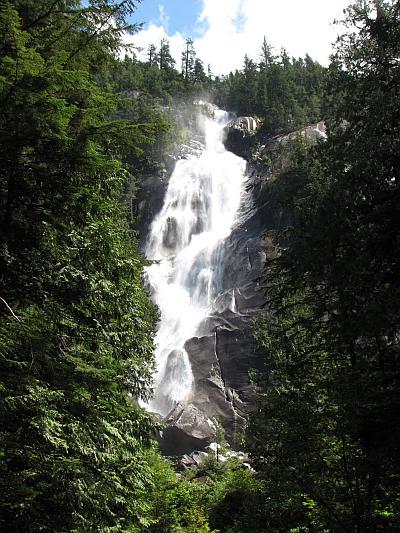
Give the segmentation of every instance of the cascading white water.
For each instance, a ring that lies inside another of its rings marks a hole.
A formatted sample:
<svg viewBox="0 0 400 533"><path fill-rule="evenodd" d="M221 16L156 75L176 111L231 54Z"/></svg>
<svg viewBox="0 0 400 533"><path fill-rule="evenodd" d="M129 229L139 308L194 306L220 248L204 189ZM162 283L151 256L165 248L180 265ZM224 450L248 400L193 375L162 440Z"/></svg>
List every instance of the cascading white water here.
<svg viewBox="0 0 400 533"><path fill-rule="evenodd" d="M229 236L239 207L246 164L244 160L227 151L221 140L223 126L228 122L228 113L216 109L214 119L204 118L205 148L200 156L191 156L185 160L179 160L171 177L162 209L152 223L146 249L146 257L157 261L147 268L147 274L153 295L161 314L158 331L155 339L157 369L155 393L149 409L165 415L191 392L193 378L188 356L184 348L185 342L196 335L201 324L212 311L215 300L221 293L222 243Z"/></svg>

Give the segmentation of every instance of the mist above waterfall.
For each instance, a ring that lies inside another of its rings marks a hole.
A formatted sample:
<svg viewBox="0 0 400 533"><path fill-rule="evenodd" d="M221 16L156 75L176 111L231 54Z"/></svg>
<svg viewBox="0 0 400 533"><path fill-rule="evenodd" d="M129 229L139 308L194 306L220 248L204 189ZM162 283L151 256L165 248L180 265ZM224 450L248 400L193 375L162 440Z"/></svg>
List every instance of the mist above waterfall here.
<svg viewBox="0 0 400 533"><path fill-rule="evenodd" d="M228 113L215 108L214 119L200 116L199 120L204 133L205 148L201 153L178 161L170 179L162 209L152 222L146 246L146 256L155 262L146 270L153 297L160 310L160 322L155 340L157 369L154 398L148 408L165 416L180 401L188 397L192 389L193 378L188 356L184 348L185 342L198 334L201 325L213 311L216 302L222 291L223 242L230 234L240 205L246 162L225 149L222 140L222 131L229 119Z"/></svg>

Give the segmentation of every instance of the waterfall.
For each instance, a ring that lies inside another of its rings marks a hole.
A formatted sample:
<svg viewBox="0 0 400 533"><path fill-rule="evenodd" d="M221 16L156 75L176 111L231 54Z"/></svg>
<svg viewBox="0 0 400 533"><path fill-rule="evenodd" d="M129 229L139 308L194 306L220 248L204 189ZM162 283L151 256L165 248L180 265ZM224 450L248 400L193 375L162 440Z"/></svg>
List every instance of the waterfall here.
<svg viewBox="0 0 400 533"><path fill-rule="evenodd" d="M192 389L193 377L188 356L184 348L185 342L199 333L201 325L216 307L216 302L222 291L223 242L230 235L240 203L246 164L244 160L227 151L222 142L222 131L229 118L227 113L217 109L213 119L203 117L205 147L200 155L192 155L187 159L177 161L174 172L171 176L162 209L152 222L146 246L146 257L156 262L146 269L153 297L160 310L160 321L155 340L157 369L154 398L148 408L165 416L180 401L188 397ZM234 295L230 304L234 307Z"/></svg>

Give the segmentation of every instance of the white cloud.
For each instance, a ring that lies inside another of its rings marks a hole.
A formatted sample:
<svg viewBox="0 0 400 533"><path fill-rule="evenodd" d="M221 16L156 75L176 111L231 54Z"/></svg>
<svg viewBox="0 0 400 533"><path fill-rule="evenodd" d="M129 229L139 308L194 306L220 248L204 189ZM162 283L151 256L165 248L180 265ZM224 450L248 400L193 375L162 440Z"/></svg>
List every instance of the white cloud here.
<svg viewBox="0 0 400 533"><path fill-rule="evenodd" d="M164 26L151 23L148 27L130 38L130 41L136 46L142 50L137 54L140 59L145 60L147 57L147 51L150 44L154 44L159 49L160 41L164 38L169 39L171 55L175 60L177 69L180 69L181 54L185 44L185 38L178 32L173 35L168 35L168 34Z"/></svg>
<svg viewBox="0 0 400 533"><path fill-rule="evenodd" d="M323 64L328 64L328 59L332 49L331 44L335 41L338 30L332 23L335 18L342 18L343 10L351 0L203 0L203 7L198 20L198 27L193 29L194 35L200 31L200 36L194 39L195 49L206 66L210 63L212 71L216 74L223 74L242 66L245 53L253 59L258 59L264 34L277 53L284 46L290 56L299 57L308 54ZM136 35L133 42L147 48L150 43L158 44L162 37L169 37L172 54L179 66L181 53L184 47L184 38L179 32L168 36L166 27L168 23L164 8L160 4L160 22L152 24Z"/></svg>
<svg viewBox="0 0 400 533"><path fill-rule="evenodd" d="M220 26L222 30L232 25L240 9L242 2L241 0L203 0L203 9L199 18L200 21L206 21L211 27Z"/></svg>

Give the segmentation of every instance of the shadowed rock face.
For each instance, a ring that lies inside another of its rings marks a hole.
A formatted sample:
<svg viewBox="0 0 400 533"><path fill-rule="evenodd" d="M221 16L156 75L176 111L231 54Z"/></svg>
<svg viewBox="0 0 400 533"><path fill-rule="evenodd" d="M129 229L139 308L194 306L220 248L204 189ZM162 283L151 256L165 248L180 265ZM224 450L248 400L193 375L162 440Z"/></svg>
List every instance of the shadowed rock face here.
<svg viewBox="0 0 400 533"><path fill-rule="evenodd" d="M131 207L132 215L138 219L139 240L142 248L144 248L148 230L152 221L161 209L163 205L165 195L168 185L169 179L175 167L177 161L188 158L193 156L198 157L204 148L204 140L198 135L186 143L177 146L173 152L166 157L165 164L165 168L161 170L156 174L142 178L135 197L132 201ZM173 220L171 219L170 234L165 237L165 246L173 245L174 233L175 229Z"/></svg>
<svg viewBox="0 0 400 533"><path fill-rule="evenodd" d="M184 346L189 358L193 375L192 393L185 400L178 403L163 420L166 424L160 440L161 449L167 455L180 455L202 449L215 440L216 429L213 421L216 417L225 429L228 442L235 448L245 425L246 411L254 405L254 392L248 378L249 369L260 367L261 363L253 344L250 322L265 305L265 295L259 284L266 258L274 258L275 251L272 241L268 236L268 230L279 230L293 223L291 213L280 203L274 182L271 178L271 170L257 164L257 158L267 154L272 160L276 157L281 157L279 148L296 134L279 136L257 143L257 154L253 147L254 125L248 117L242 118L227 125L227 129L235 136L239 135L234 152L239 155L246 155L254 161L248 165L248 176L245 186L246 190L236 223L222 250L223 257L222 290L214 306L215 312L206 318L199 328L198 336L188 340ZM312 141L325 136L323 124L307 127L299 133ZM176 230L172 221L166 238L173 240ZM191 153L185 145L180 154ZM195 149L200 149L200 145L195 142ZM229 147L229 131L226 143Z"/></svg>
<svg viewBox="0 0 400 533"><path fill-rule="evenodd" d="M206 336L193 338L186 342L185 347L191 364L194 377L194 385L190 397L176 406L166 418L167 426L161 440L161 449L167 455L177 455L191 451L204 449L207 445L215 439L215 425L213 421L215 417L224 422L224 426L231 441L235 441L237 429L234 424L240 416L235 412L234 397L234 391L229 392L223 380L219 360L217 356L217 344L216 333ZM241 404L239 398L237 398L237 405ZM175 453L179 449L181 453Z"/></svg>
<svg viewBox="0 0 400 533"><path fill-rule="evenodd" d="M252 117L238 117L227 124L227 125L224 129L224 134L225 138L224 141L226 148L237 155L246 159L248 156L254 143L256 133L258 129L258 122Z"/></svg>
<svg viewBox="0 0 400 533"><path fill-rule="evenodd" d="M216 311L201 324L199 336L188 340L184 347L190 360L194 381L191 395L173 409L165 419L167 425L160 442L162 451L167 455L177 455L203 449L215 439L215 427L212 419L217 418L224 427L228 441L234 449L239 445L239 438L244 429L246 412L254 402L254 392L248 378L249 369L259 367L260 363L253 345L250 321L260 310L266 301L259 282L266 256L263 247L261 235L266 223L275 227L284 222L284 215L278 211L273 193L268 197L263 190L263 202L257 205L261 197L257 174L253 172L245 185L247 190L237 222L230 236L224 243L223 256L222 292L215 304ZM271 215L270 209L276 213Z"/></svg>
<svg viewBox="0 0 400 533"><path fill-rule="evenodd" d="M196 450L203 450L208 444L214 440L215 431L208 417L194 405L188 402L184 404L178 404L163 421L167 425L160 435L160 446L162 453L168 456L177 456L186 454Z"/></svg>

